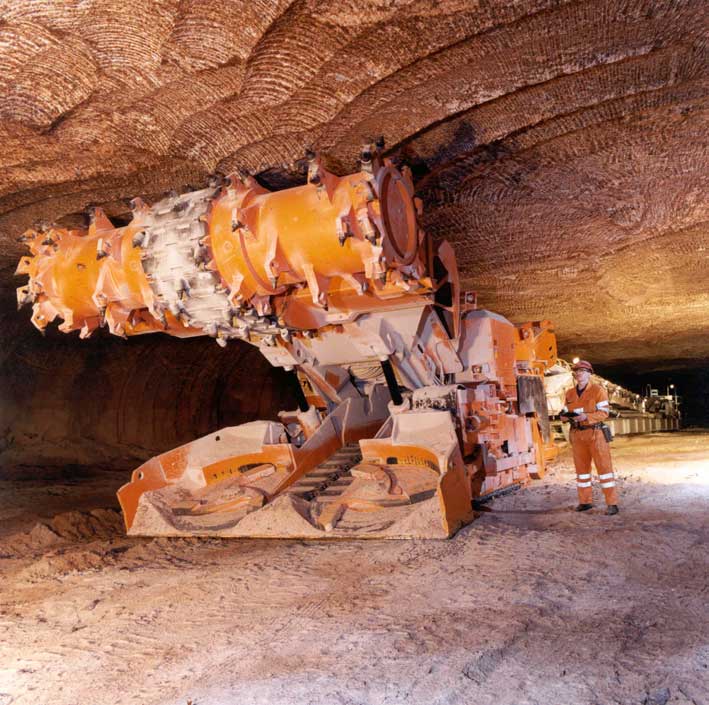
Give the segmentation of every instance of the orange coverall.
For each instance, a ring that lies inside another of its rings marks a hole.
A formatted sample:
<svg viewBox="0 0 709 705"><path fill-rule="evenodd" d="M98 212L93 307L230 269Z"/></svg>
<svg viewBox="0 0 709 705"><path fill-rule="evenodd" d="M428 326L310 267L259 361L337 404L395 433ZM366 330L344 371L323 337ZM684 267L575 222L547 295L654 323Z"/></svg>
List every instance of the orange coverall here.
<svg viewBox="0 0 709 705"><path fill-rule="evenodd" d="M618 499L609 446L600 428L586 428L603 421L609 416L609 405L607 392L602 386L589 382L579 395L575 386L566 392L565 403L565 410L586 413L587 418L578 424L582 429L571 428L570 434L573 456L577 477L577 490L580 504L592 504L591 460L595 465L607 505L618 505Z"/></svg>

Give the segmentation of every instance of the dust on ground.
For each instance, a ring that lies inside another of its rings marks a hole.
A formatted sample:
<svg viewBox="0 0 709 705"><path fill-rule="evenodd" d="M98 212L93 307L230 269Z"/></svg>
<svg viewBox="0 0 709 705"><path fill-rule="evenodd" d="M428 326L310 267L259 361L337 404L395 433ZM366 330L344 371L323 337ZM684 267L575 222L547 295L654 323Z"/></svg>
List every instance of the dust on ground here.
<svg viewBox="0 0 709 705"><path fill-rule="evenodd" d="M613 446L621 493L621 515L606 518L600 506L588 514L575 514L574 474L567 450L544 480L488 504L475 522L449 541L348 541L326 542L195 539L129 539L124 536L113 493L126 476L108 471L19 468L0 472L0 705L168 704L219 705L230 703L357 704L399 703L501 705L547 704L698 705L709 702L709 591L706 544L709 491L709 433L680 433L616 439Z"/></svg>

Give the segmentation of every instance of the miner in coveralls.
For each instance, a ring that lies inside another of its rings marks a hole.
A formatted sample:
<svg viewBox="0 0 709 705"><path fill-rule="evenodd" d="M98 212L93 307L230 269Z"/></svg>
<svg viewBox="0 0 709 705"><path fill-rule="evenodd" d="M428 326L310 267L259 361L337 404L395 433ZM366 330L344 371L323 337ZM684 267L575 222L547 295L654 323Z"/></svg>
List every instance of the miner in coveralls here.
<svg viewBox="0 0 709 705"><path fill-rule="evenodd" d="M571 367L576 386L566 392L565 405L560 415L571 423L570 437L577 478L578 504L576 511L583 512L592 508L592 485L591 464L593 459L605 499L608 515L618 514L618 499L609 446L603 432L603 421L609 416L609 404L607 392L602 386L591 382L592 368L591 363L581 360Z"/></svg>

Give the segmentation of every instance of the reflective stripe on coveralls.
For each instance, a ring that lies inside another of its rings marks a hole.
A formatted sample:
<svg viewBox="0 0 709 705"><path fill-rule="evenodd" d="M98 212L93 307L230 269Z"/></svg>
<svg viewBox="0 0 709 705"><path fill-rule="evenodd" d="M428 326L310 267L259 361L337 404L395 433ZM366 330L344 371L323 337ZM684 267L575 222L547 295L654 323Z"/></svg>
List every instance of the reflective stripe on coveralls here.
<svg viewBox="0 0 709 705"><path fill-rule="evenodd" d="M607 505L617 504L618 500L609 447L600 428L586 430L572 430L572 451L577 474L577 485L579 504L592 504L591 466L593 462L596 468Z"/></svg>
<svg viewBox="0 0 709 705"><path fill-rule="evenodd" d="M599 479L601 482L601 487L606 488L615 487L614 472L599 475Z"/></svg>

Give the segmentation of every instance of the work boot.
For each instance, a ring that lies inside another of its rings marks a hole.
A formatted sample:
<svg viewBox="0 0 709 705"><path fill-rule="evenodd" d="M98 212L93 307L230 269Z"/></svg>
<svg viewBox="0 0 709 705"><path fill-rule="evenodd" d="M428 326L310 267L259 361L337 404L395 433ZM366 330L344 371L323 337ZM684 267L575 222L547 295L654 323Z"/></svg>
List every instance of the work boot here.
<svg viewBox="0 0 709 705"><path fill-rule="evenodd" d="M610 516L615 515L619 513L619 509L617 505L608 505L606 512L606 514Z"/></svg>
<svg viewBox="0 0 709 705"><path fill-rule="evenodd" d="M580 512L584 512L589 510L592 509L593 505L584 503L580 504L576 507L575 511ZM617 508L616 506L616 510L617 512Z"/></svg>

